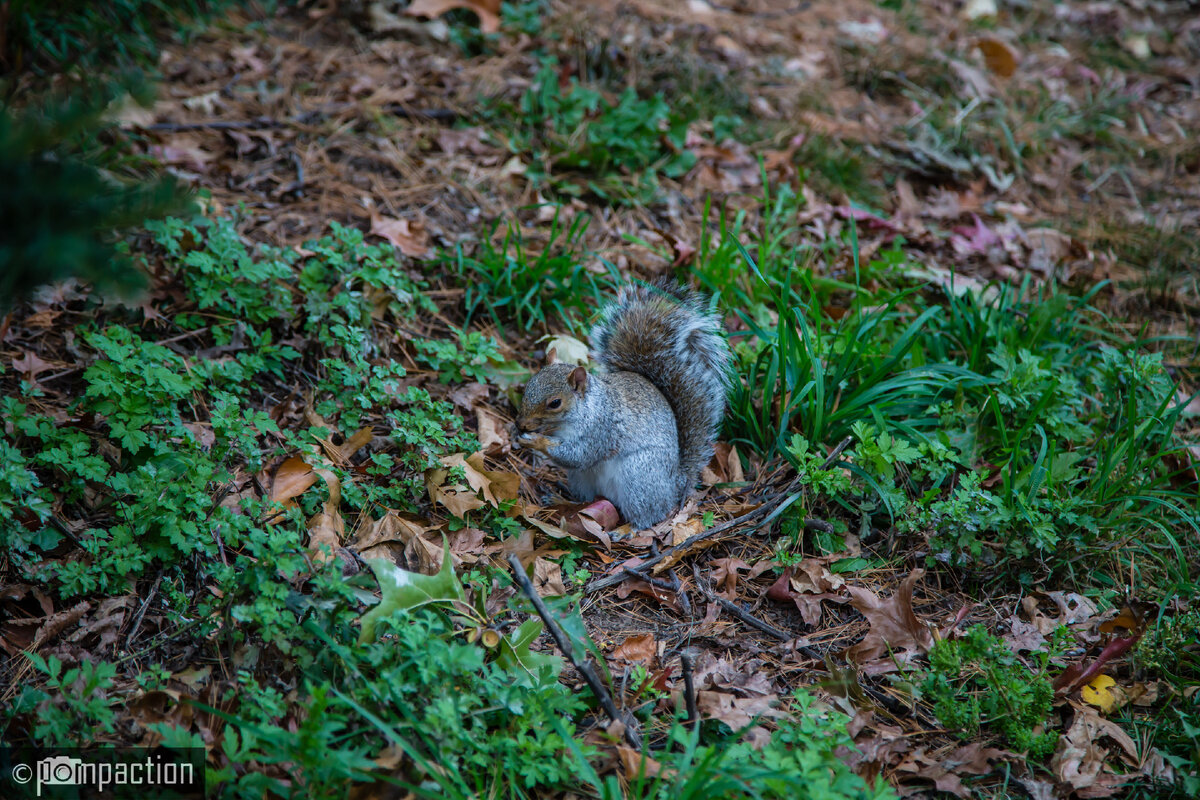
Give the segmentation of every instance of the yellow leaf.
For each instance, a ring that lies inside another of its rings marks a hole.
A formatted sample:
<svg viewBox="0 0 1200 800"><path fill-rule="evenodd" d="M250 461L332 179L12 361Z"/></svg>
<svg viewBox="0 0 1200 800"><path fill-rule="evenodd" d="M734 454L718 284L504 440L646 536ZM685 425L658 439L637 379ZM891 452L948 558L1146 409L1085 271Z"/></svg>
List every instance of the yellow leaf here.
<svg viewBox="0 0 1200 800"><path fill-rule="evenodd" d="M1117 698L1111 690L1116 684L1115 680L1108 675L1100 674L1081 689L1081 697L1084 702L1097 707L1106 713L1112 711L1117 702Z"/></svg>

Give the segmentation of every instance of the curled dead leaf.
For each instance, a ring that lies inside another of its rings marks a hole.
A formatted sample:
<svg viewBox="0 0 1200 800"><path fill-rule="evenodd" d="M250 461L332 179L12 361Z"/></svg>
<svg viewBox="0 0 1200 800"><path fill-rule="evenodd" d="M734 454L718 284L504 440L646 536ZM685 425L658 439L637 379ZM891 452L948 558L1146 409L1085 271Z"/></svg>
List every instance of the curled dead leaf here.
<svg viewBox="0 0 1200 800"><path fill-rule="evenodd" d="M498 33L500 25L500 14L501 0L414 0L403 12L408 15L435 18L455 9L465 9L473 12L480 18L480 30L484 33Z"/></svg>

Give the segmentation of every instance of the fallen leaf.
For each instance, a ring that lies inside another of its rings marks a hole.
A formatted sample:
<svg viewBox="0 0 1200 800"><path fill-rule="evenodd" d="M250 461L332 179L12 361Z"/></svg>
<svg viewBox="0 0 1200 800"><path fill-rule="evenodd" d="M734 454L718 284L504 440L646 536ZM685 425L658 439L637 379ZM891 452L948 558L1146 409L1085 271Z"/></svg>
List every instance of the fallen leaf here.
<svg viewBox="0 0 1200 800"><path fill-rule="evenodd" d="M770 696L760 696L740 698L726 692L708 691L698 691L697 696L697 709L703 717L721 721L736 733L748 728L757 718L784 716L784 713L774 708L777 698Z"/></svg>
<svg viewBox="0 0 1200 800"><path fill-rule="evenodd" d="M12 368L22 375L28 380L32 380L40 373L52 369L54 365L45 361L31 351L26 351L24 355L11 361Z"/></svg>
<svg viewBox="0 0 1200 800"><path fill-rule="evenodd" d="M704 527L702 518L695 517L684 522L673 525L671 531L671 545L676 546L684 542L703 531Z"/></svg>
<svg viewBox="0 0 1200 800"><path fill-rule="evenodd" d="M924 569L914 569L890 598L882 599L866 588L847 585L846 589L851 596L851 604L866 617L870 624L869 631L862 641L848 649L847 656L857 664L880 656L890 650L916 650L927 653L932 644L932 635L928 627L918 620L912 606L912 594L915 583L924 575Z"/></svg>
<svg viewBox="0 0 1200 800"><path fill-rule="evenodd" d="M1117 787L1109 778L1120 776L1101 775L1109 751L1099 743L1106 736L1117 742L1131 757L1136 758L1136 744L1118 725L1100 717L1092 708L1071 703L1075 715L1071 725L1060 739L1056 752L1051 761L1051 769L1059 782L1069 787L1082 796L1098 797L1113 793Z"/></svg>
<svg viewBox="0 0 1200 800"><path fill-rule="evenodd" d="M271 482L270 498L271 502L283 504L301 495L310 487L316 483L317 475L307 463L299 457L294 456L285 460L276 470Z"/></svg>
<svg viewBox="0 0 1200 800"><path fill-rule="evenodd" d="M422 223L410 221L406 219L388 218L372 213L370 232L389 241L405 255L415 258L429 258L432 254L429 238Z"/></svg>
<svg viewBox="0 0 1200 800"><path fill-rule="evenodd" d="M479 403L487 399L489 390L485 384L473 382L456 386L448 392L448 396L455 405L467 411L475 410Z"/></svg>
<svg viewBox="0 0 1200 800"><path fill-rule="evenodd" d="M644 753L619 743L616 747L622 770L626 779L635 781L641 778L652 778L658 775L662 769L661 763Z"/></svg>
<svg viewBox="0 0 1200 800"><path fill-rule="evenodd" d="M653 635L648 633L628 637L612 651L612 658L633 662L650 662L657 656L657 644Z"/></svg>
<svg viewBox="0 0 1200 800"><path fill-rule="evenodd" d="M331 471L324 469L312 470L325 481L328 487L329 497L322 509L311 517L308 522L309 542L308 548L313 554L315 560L322 563L334 557L345 536L345 524L338 508L340 501L340 481Z"/></svg>
<svg viewBox="0 0 1200 800"><path fill-rule="evenodd" d="M822 610L822 602L826 600L845 603L845 599L835 592L845 583L843 577L830 573L824 562L828 559L806 559L799 564L785 568L781 576L767 591L767 597L778 602L793 602L799 611L804 622L810 626L819 626Z"/></svg>
<svg viewBox="0 0 1200 800"><path fill-rule="evenodd" d="M383 517L370 523L352 538L346 545L359 553L364 560L382 558L405 564L423 574L433 574L439 570L443 555L442 542L431 542L425 535L431 529L392 510L388 510ZM463 561L451 544L451 553L455 568Z"/></svg>
<svg viewBox="0 0 1200 800"><path fill-rule="evenodd" d="M1116 707L1117 699L1111 690L1116 684L1115 680L1107 675L1101 673L1081 688L1081 698L1084 702L1101 709L1105 713L1109 713Z"/></svg>
<svg viewBox="0 0 1200 800"><path fill-rule="evenodd" d="M500 25L500 15L501 0L414 0L403 12L411 16L419 16L435 18L455 9L464 9L474 12L480 19L480 30L484 33L498 33Z"/></svg>
<svg viewBox="0 0 1200 800"><path fill-rule="evenodd" d="M511 445L506 425L494 411L481 406L475 409L479 440L483 452L489 455L498 455L511 450Z"/></svg>
<svg viewBox="0 0 1200 800"><path fill-rule="evenodd" d="M986 37L976 41L976 46L983 54L985 63L990 71L999 76L1006 78L1010 77L1015 73L1019 59L1019 54L1013 46L1001 39L990 37Z"/></svg>
<svg viewBox="0 0 1200 800"><path fill-rule="evenodd" d="M469 456L459 453L442 457L440 462L447 467L462 467L469 485L474 490L481 493L487 503L497 507L502 500L515 500L519 494L520 476L514 472L488 470L484 462L484 454L480 451Z"/></svg>
<svg viewBox="0 0 1200 800"><path fill-rule="evenodd" d="M714 559L710 562L714 568L712 574L713 581L719 588L716 594L728 600L735 600L737 592L738 571L750 570L750 565L744 561L735 557Z"/></svg>
<svg viewBox="0 0 1200 800"><path fill-rule="evenodd" d="M540 595L544 597L551 596L563 596L567 594L562 578L561 568L559 564L544 558L536 558L533 564L534 568L532 578L532 582Z"/></svg>

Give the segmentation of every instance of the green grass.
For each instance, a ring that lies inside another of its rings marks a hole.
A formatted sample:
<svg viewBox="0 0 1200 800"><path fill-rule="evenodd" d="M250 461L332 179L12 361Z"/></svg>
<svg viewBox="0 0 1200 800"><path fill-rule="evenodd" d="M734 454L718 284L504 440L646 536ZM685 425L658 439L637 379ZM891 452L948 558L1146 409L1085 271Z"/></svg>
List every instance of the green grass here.
<svg viewBox="0 0 1200 800"><path fill-rule="evenodd" d="M1085 571L1096 569L1093 547L1110 553L1104 569L1118 577L1137 553L1147 557L1156 581L1185 579L1192 568L1185 543L1200 531L1200 507L1186 483L1188 457L1177 431L1182 410L1160 357L1123 338L1090 302L1101 287L1079 298L1051 288L999 287L964 294L932 287L903 288L904 255L864 268L855 256L858 284L824 278L820 250L805 248L767 212L753 253L740 247L741 218L724 228L722 240L702 254L697 272L739 319L744 330L734 337L740 379L732 389L725 436L768 456L781 455L797 466L848 435L856 441L846 458L859 486L900 529L928 538L930 564L947 563L992 579L1027 581L1044 569L1089 581ZM873 292L861 290L864 272L879 271ZM842 504L860 507L865 499L843 492ZM747 269L732 267L735 249ZM1109 549L1130 542L1133 550ZM786 193L775 200L787 208Z"/></svg>
<svg viewBox="0 0 1200 800"><path fill-rule="evenodd" d="M555 320L578 331L605 294L613 289L620 278L614 266L584 251L582 243L589 221L585 215L576 215L565 227L556 213L541 251L531 254L518 225L509 225L499 247L494 242L495 228L472 248L459 244L452 254L443 254L441 262L463 289L463 311L466 325L482 316L494 322L503 330L510 325L522 331L540 330L547 333ZM599 265L603 272L589 268L589 263Z"/></svg>

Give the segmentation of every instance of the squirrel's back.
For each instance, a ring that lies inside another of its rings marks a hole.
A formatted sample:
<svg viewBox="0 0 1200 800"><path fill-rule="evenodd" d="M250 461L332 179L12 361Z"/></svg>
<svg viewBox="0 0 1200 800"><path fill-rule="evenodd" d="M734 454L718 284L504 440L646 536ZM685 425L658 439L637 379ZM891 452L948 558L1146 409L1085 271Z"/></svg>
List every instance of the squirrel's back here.
<svg viewBox="0 0 1200 800"><path fill-rule="evenodd" d="M719 317L708 309L703 295L666 280L653 286L627 285L620 290L615 300L603 308L591 335L599 363L610 371L632 371L648 379L666 398L675 416L680 452L680 499L681 503L712 456L712 448L723 416L729 379L729 352Z"/></svg>

